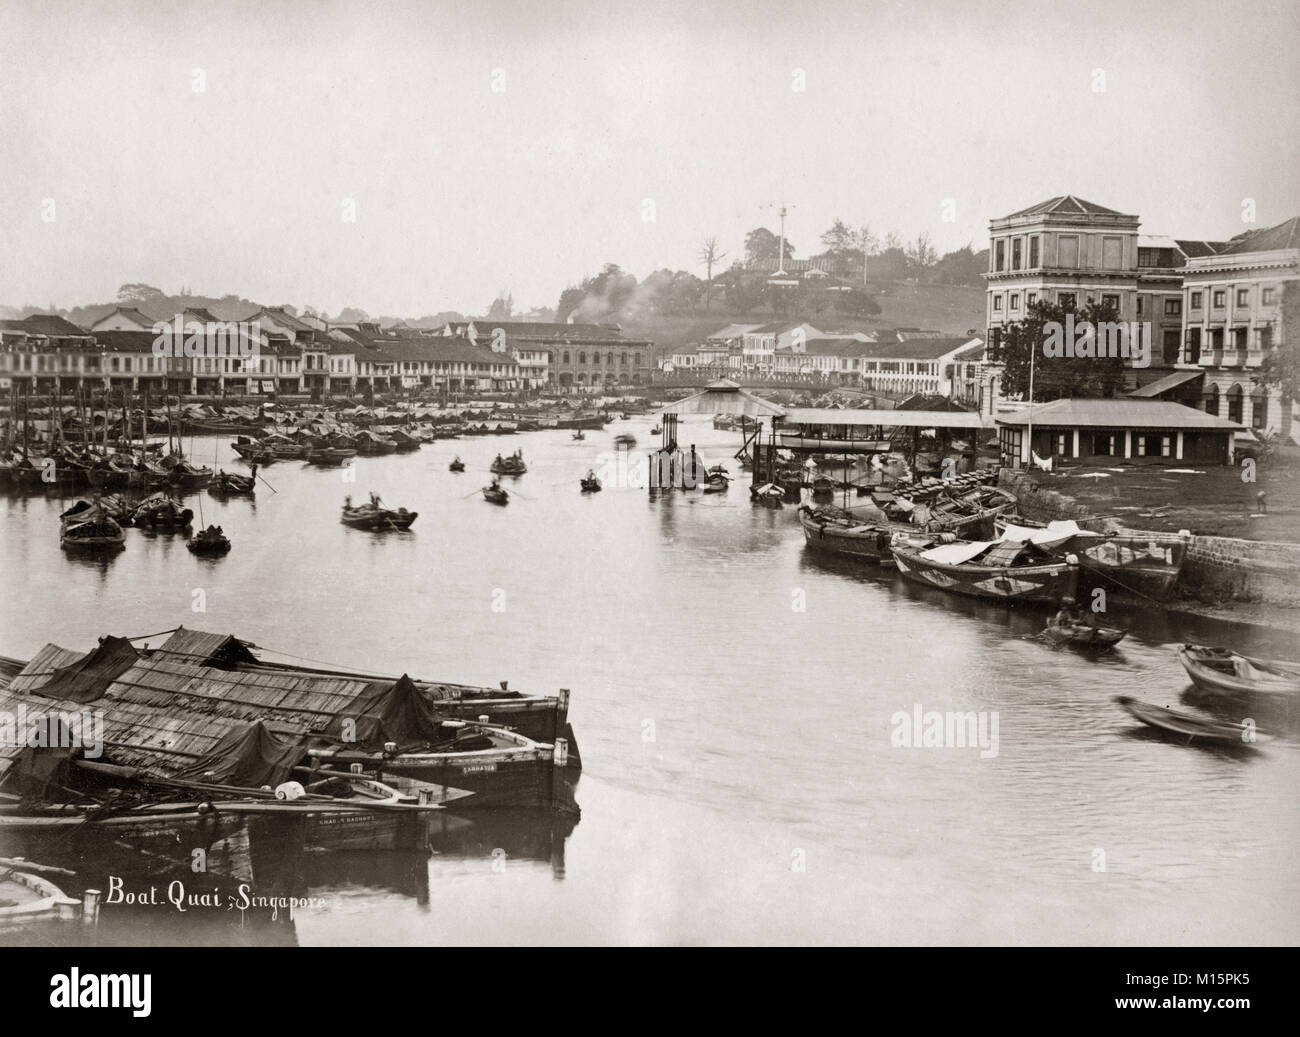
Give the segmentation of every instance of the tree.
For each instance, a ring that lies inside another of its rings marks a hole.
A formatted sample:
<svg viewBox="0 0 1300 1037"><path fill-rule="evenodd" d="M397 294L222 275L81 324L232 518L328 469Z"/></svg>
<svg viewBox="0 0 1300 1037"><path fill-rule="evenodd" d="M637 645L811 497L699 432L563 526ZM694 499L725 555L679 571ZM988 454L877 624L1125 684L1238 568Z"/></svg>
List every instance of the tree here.
<svg viewBox="0 0 1300 1037"><path fill-rule="evenodd" d="M726 303L728 311L734 316L743 315L753 315L763 303L763 297L761 288L758 284L746 279L737 276L736 280L726 290Z"/></svg>
<svg viewBox="0 0 1300 1037"><path fill-rule="evenodd" d="M907 247L906 254L909 263L914 272L918 276L934 265L937 255L935 250L927 233L921 232L912 244Z"/></svg>
<svg viewBox="0 0 1300 1037"><path fill-rule="evenodd" d="M746 262L752 266L777 261L781 255L781 242L778 236L766 228L760 227L750 230L745 239ZM786 238L784 256L779 262L792 258L795 250L791 242Z"/></svg>
<svg viewBox="0 0 1300 1037"><path fill-rule="evenodd" d="M839 293L835 301L835 308L837 313L844 316L863 317L878 315L881 311L881 306L863 289L854 289L850 291Z"/></svg>
<svg viewBox="0 0 1300 1037"><path fill-rule="evenodd" d="M856 232L854 236L855 243L862 254L862 265L863 285L867 285L867 258L878 253L880 246L879 240L871 230L868 224L864 223Z"/></svg>
<svg viewBox="0 0 1300 1037"><path fill-rule="evenodd" d="M1005 326L999 341L989 343L989 358L1004 365L1003 388L1009 394L1019 394L1028 401L1032 361L1033 403L1075 397L1085 398L1110 397L1124 387L1124 367L1127 361L1121 357L1075 356L1052 356L1047 349L1052 323L1062 330L1068 328L1069 310L1041 300L1032 305L1025 320ZM1103 322L1120 320L1115 307L1089 304L1086 308L1073 314L1076 330L1088 323L1094 327Z"/></svg>
<svg viewBox="0 0 1300 1037"><path fill-rule="evenodd" d="M513 299L511 293L503 291L495 298L488 311L487 318L492 319L507 320L513 315Z"/></svg>
<svg viewBox="0 0 1300 1037"><path fill-rule="evenodd" d="M370 317L368 313L362 309L354 307L347 307L341 310L337 318L338 323L346 324L369 321Z"/></svg>
<svg viewBox="0 0 1300 1037"><path fill-rule="evenodd" d="M124 305L135 305L147 303L164 297L164 293L154 286L142 283L130 283L121 285L117 293L117 300Z"/></svg>
<svg viewBox="0 0 1300 1037"><path fill-rule="evenodd" d="M1284 282L1282 293L1280 313L1280 336L1274 331L1275 346L1265 352L1256 371L1256 378L1259 384L1267 388L1278 389L1285 400L1300 400L1300 280Z"/></svg>
<svg viewBox="0 0 1300 1037"><path fill-rule="evenodd" d="M711 235L702 241L697 257L700 263L704 265L706 269L705 307L706 313L709 308L710 295L713 284L713 268L728 254L719 250L716 236Z"/></svg>
<svg viewBox="0 0 1300 1037"><path fill-rule="evenodd" d="M557 321L566 322L573 315L584 321L610 320L617 317L628 303L637 287L637 280L635 276L622 270L617 263L607 263L599 274L584 280L580 286L566 288L561 294L557 310Z"/></svg>
<svg viewBox="0 0 1300 1037"><path fill-rule="evenodd" d="M978 286L983 284L982 276L987 266L987 252L974 253L969 244L961 249L946 254L938 260L934 267L934 281L945 284Z"/></svg>

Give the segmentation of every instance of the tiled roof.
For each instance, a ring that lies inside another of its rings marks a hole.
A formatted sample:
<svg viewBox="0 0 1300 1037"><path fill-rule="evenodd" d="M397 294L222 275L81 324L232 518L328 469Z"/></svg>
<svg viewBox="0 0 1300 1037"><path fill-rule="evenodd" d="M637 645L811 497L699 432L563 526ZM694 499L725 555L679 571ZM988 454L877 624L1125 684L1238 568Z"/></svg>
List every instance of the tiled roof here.
<svg viewBox="0 0 1300 1037"><path fill-rule="evenodd" d="M1009 215L1007 219L1026 216L1057 214L1118 216L1127 215L1071 195L1065 195L1052 198Z"/></svg>
<svg viewBox="0 0 1300 1037"><path fill-rule="evenodd" d="M1217 254L1227 247L1228 242L1221 242L1204 240L1182 239L1176 239L1177 247L1189 258L1197 258Z"/></svg>
<svg viewBox="0 0 1300 1037"><path fill-rule="evenodd" d="M24 331L32 335L44 335L54 337L89 336L90 333L62 317L54 314L33 314L20 320L12 320L0 322L0 330Z"/></svg>
<svg viewBox="0 0 1300 1037"><path fill-rule="evenodd" d="M880 359L927 360L937 359L970 344L973 352L977 346L982 349L982 343L970 336L963 337L915 338L900 342L884 342L871 345L871 352L865 355Z"/></svg>
<svg viewBox="0 0 1300 1037"><path fill-rule="evenodd" d="M1300 217L1295 217L1275 227L1248 232L1233 240L1218 254L1229 255L1238 255L1248 253L1273 251L1300 248Z"/></svg>

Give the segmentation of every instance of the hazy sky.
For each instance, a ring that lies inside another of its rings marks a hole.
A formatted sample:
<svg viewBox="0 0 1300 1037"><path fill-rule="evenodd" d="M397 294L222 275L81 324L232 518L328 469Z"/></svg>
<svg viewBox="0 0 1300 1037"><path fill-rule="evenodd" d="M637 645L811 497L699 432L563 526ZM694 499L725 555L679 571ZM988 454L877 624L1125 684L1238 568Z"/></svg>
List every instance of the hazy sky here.
<svg viewBox="0 0 1300 1037"><path fill-rule="evenodd" d="M660 267L695 269L699 240L714 233L733 259L750 227L777 224L767 206L786 198L790 239L804 256L836 215L908 238L927 230L940 250L986 245L988 220L1062 192L1142 216L1144 232L1222 238L1243 231L1242 199L1255 199L1259 227L1299 214L1300 4L1287 3L999 2L572 2L505 0L409 3L62 3L57 0L6 0L0 7L0 304L109 302L124 281L301 305L415 316L447 309L482 313L500 288L512 290L517 305L554 305L561 289L613 260L640 276ZM956 221L941 221L943 200L955 201ZM355 222L344 221L344 199L355 202Z"/></svg>

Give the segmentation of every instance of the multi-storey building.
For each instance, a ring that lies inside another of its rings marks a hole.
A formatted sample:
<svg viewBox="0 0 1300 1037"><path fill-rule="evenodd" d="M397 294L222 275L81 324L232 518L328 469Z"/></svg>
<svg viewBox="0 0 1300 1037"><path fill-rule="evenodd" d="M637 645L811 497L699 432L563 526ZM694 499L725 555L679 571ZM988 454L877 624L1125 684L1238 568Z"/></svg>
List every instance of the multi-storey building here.
<svg viewBox="0 0 1300 1037"><path fill-rule="evenodd" d="M1120 321L1137 321L1139 219L1066 194L990 222L990 268L986 275L988 343L997 346L1007 325L1023 321L1034 302L1042 300L1074 310L1092 303L1113 305Z"/></svg>
<svg viewBox="0 0 1300 1037"><path fill-rule="evenodd" d="M1284 401L1279 392L1263 387L1253 375L1267 353L1284 345L1287 331L1281 305L1286 291L1300 291L1300 216L1276 226L1239 235L1216 252L1187 260L1183 279L1184 341L1179 366L1185 370L1203 372L1202 400L1208 412L1248 426L1294 438L1300 429L1294 418L1295 401Z"/></svg>

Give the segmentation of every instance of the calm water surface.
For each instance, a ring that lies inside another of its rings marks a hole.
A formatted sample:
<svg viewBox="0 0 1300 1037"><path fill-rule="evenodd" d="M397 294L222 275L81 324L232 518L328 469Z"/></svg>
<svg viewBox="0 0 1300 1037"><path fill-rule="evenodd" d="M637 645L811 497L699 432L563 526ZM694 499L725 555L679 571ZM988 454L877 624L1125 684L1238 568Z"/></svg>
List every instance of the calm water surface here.
<svg viewBox="0 0 1300 1037"><path fill-rule="evenodd" d="M727 495L673 494L656 499L630 487L582 497L577 480L628 429L650 446L649 420L617 421L578 444L562 431L434 443L411 455L357 459L353 483L341 472L285 462L267 468L255 502L192 495L186 503L232 537L231 555L211 562L190 556L181 539L129 530L127 549L110 562L66 558L58 546L58 497L0 497L0 653L27 658L47 641L87 650L101 633L140 635L184 625L235 634L286 656L368 670L548 692L567 686L585 769L577 793L584 815L570 834L535 816L487 818L433 841L433 853L328 855L304 862L301 887L321 902L274 921L226 912L153 907L107 910L97 938L122 942L182 940L332 944L843 942L932 943L1293 943L1297 932L1300 767L1293 739L1243 754L1186 747L1146 736L1110 700L1118 693L1176 706L1189 686L1173 650L1184 639L1237 644L1261 654L1292 655L1288 636L1145 609L1113 609L1134 629L1118 651L1094 661L1040 642L1044 613L1010 611L906 585L891 571L873 572L808 554L793 510L752 508L743 481ZM998 753L891 745L891 716L922 709L997 712ZM337 522L343 495L369 492L421 513L410 535L352 531ZM518 448L530 464L507 508L490 507L478 493L493 455ZM739 442L696 418L683 429L710 461L726 460ZM194 459L243 472L224 439L197 438ZM106 881L89 860L72 887ZM457 452L472 470L457 476L446 467Z"/></svg>

